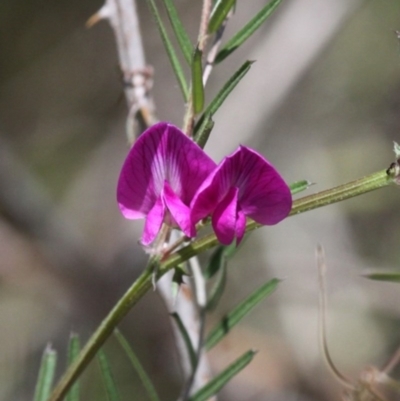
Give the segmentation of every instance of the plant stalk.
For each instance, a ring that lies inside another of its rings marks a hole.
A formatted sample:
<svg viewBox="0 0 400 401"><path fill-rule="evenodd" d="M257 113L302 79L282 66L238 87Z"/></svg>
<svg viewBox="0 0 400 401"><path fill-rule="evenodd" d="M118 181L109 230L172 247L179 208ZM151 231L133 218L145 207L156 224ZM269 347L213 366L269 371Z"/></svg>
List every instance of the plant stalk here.
<svg viewBox="0 0 400 401"><path fill-rule="evenodd" d="M48 401L61 401L78 378L116 327L131 309L152 287L152 277L156 262L152 257L143 272L121 298L88 341L73 364L69 367L54 389ZM396 183L399 175L397 164L393 164L390 168L339 186L295 200L289 216L292 216L335 203ZM168 256L165 260L160 262L156 273L159 278L179 264L217 245L218 241L214 234L210 234L197 240ZM246 226L246 232L252 231L262 226L249 219Z"/></svg>

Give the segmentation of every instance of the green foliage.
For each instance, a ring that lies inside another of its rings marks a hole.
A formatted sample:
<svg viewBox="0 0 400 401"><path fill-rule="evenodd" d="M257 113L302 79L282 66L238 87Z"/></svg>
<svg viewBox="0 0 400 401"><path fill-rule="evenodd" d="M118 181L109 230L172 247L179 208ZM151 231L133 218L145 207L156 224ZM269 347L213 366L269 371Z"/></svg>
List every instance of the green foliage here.
<svg viewBox="0 0 400 401"><path fill-rule="evenodd" d="M204 116L202 123L194 137L194 141L202 148L205 146L208 140L210 134L214 126L214 122L211 115L209 114L208 114Z"/></svg>
<svg viewBox="0 0 400 401"><path fill-rule="evenodd" d="M271 294L277 287L280 281L277 279L273 279L260 287L251 294L222 319L222 321L213 328L207 337L205 343L206 349L209 350L215 346L224 336L228 334L233 327L240 322L242 318L248 314L251 310L267 296Z"/></svg>
<svg viewBox="0 0 400 401"><path fill-rule="evenodd" d="M171 314L171 315L175 321L176 324L184 342L189 356L192 369L195 369L197 365L197 356L189 335L178 313L175 312Z"/></svg>
<svg viewBox="0 0 400 401"><path fill-rule="evenodd" d="M176 9L174 4L172 0L163 0L171 25L178 42L183 55L189 66L192 61L193 46L192 45L188 35L179 17Z"/></svg>
<svg viewBox="0 0 400 401"><path fill-rule="evenodd" d="M70 366L74 361L77 357L80 351L80 343L79 336L75 333L71 334L68 349L68 366ZM79 382L76 382L71 388L66 397L65 401L79 401Z"/></svg>
<svg viewBox="0 0 400 401"><path fill-rule="evenodd" d="M38 379L36 384L34 397L34 401L45 401L48 399L53 383L54 377L57 361L57 353L48 345L45 349L42 358L39 373Z"/></svg>
<svg viewBox="0 0 400 401"><path fill-rule="evenodd" d="M147 393L148 397L151 401L160 401L159 397L152 382L141 364L139 359L126 339L117 328L114 332L117 339L124 350L130 361L133 367L137 373L141 382Z"/></svg>
<svg viewBox="0 0 400 401"><path fill-rule="evenodd" d="M222 372L219 374L208 383L191 397L190 397L188 401L205 401L214 395L232 378L236 375L248 365L252 360L255 354L255 351L249 350L230 365Z"/></svg>
<svg viewBox="0 0 400 401"><path fill-rule="evenodd" d="M208 115L210 119L223 103L227 97L242 79L246 74L249 70L253 62L251 61L246 61L233 75L225 84L216 96L206 108L201 117L198 121L195 127L195 137L203 123L204 120Z"/></svg>
<svg viewBox="0 0 400 401"><path fill-rule="evenodd" d="M212 11L208 27L208 33L210 34L216 32L220 27L224 21L228 14L231 9L235 3L236 0L218 0L215 5Z"/></svg>
<svg viewBox="0 0 400 401"><path fill-rule="evenodd" d="M192 76L192 95L193 109L195 114L199 113L203 110L204 106L204 90L203 81L202 58L202 52L196 47L195 51L193 55L193 59L191 68Z"/></svg>
<svg viewBox="0 0 400 401"><path fill-rule="evenodd" d="M363 275L363 277L373 280L379 281L392 282L396 282L396 283L400 282L400 272L386 272L384 273L375 273Z"/></svg>
<svg viewBox="0 0 400 401"><path fill-rule="evenodd" d="M154 0L147 0L156 21L163 43L171 63L172 67L177 79L183 95L185 101L187 101L189 92L188 87L184 73L181 65L175 51L173 46L168 36L167 32L163 23L160 16L158 9Z"/></svg>
<svg viewBox="0 0 400 401"><path fill-rule="evenodd" d="M251 20L237 33L224 45L217 55L215 62L216 63L223 61L227 57L247 40L265 21L275 10L282 0L273 0L267 4L263 8L255 17Z"/></svg>
<svg viewBox="0 0 400 401"><path fill-rule="evenodd" d="M221 263L216 281L214 285L209 293L208 301L206 307L207 311L211 311L215 309L219 302L222 296L225 289L227 278L227 261L226 257L221 258Z"/></svg>
<svg viewBox="0 0 400 401"><path fill-rule="evenodd" d="M294 195L307 189L314 184L307 180L302 180L293 183L289 185L291 192L292 195Z"/></svg>
<svg viewBox="0 0 400 401"><path fill-rule="evenodd" d="M208 264L204 272L204 276L207 280L211 278L218 272L221 267L222 263L224 263L225 255L225 246L220 246L215 249L215 250L212 255Z"/></svg>
<svg viewBox="0 0 400 401"><path fill-rule="evenodd" d="M96 356L98 361L101 374L108 401L120 401L120 397L111 369L109 362L104 352L101 348Z"/></svg>

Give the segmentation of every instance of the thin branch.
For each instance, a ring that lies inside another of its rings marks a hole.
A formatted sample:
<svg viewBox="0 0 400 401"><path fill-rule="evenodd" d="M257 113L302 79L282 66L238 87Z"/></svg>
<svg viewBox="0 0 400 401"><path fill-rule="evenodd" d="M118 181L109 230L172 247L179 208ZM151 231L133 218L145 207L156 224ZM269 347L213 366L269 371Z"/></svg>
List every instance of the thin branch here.
<svg viewBox="0 0 400 401"><path fill-rule="evenodd" d="M151 126L156 122L154 106L150 93L153 83L153 69L146 64L139 24L135 0L106 0L100 10L87 21L87 26L91 27L99 21L105 19L109 22L114 32L117 48L120 66L123 75L124 89L125 95L129 109L127 121L127 134L129 143L132 144L140 132L138 134L136 127L138 121L142 123L141 131L145 127Z"/></svg>
<svg viewBox="0 0 400 401"><path fill-rule="evenodd" d="M209 51L207 56L206 63L203 74L203 85L205 86L211 73L214 66L215 59L217 55L222 42L222 38L227 24L232 15L233 15L233 11L231 10L221 26L216 33L216 35L212 46Z"/></svg>
<svg viewBox="0 0 400 401"><path fill-rule="evenodd" d="M125 87L125 95L128 103L129 111L127 125L128 140L132 145L136 136L133 132L135 118L140 111L145 128L153 125L156 120L153 103L150 97L149 91L151 87L152 70L146 66L144 53L135 1L129 0L106 0L102 8L88 21L87 25L91 26L102 19L107 19L114 31L120 64L124 79ZM198 344L202 347L201 332L203 326L199 320L197 307L191 295L192 291L191 285L186 290L184 295L176 302L171 292L170 279L166 279L160 281L158 288L170 312L176 310L187 328L193 344ZM195 374L191 372L190 360L179 331L175 329L175 338L183 370L186 378ZM206 43L208 22L212 4L212 0L204 0L201 24L199 32L199 41L204 48ZM205 378L209 376L208 364L204 361L199 366L204 372L200 376ZM205 384L204 379L196 381L193 387L197 389ZM195 287L196 293L200 292L198 283L200 274L196 273ZM161 253L166 244L162 241L155 248ZM156 269L152 276L154 281L157 273ZM199 266L196 270L201 274ZM187 107L191 108L191 101ZM202 305L206 302L202 300Z"/></svg>

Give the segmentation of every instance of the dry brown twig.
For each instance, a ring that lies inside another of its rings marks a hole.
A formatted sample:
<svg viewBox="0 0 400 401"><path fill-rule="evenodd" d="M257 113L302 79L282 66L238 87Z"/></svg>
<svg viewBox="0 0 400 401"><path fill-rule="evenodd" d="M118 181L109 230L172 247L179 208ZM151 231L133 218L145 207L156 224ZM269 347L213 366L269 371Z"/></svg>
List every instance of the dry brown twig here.
<svg viewBox="0 0 400 401"><path fill-rule="evenodd" d="M132 145L139 134L137 127L138 121L142 122L144 127L152 126L156 121L154 106L150 92L153 84L153 69L146 64L135 0L106 0L103 6L86 23L87 27L91 27L102 19L108 20L113 30L116 41L120 67L123 75L124 89L129 111L126 125L128 141Z"/></svg>

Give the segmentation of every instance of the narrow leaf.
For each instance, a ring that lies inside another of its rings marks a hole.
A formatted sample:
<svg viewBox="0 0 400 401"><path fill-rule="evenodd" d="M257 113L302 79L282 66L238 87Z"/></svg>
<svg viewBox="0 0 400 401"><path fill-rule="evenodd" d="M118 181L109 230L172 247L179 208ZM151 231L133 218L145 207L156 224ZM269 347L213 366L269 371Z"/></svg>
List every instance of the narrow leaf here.
<svg viewBox="0 0 400 401"><path fill-rule="evenodd" d="M164 45L171 63L172 67L177 79L183 95L185 101L189 100L188 99L188 86L184 74L182 67L177 56L160 16L158 9L154 0L147 0L154 16Z"/></svg>
<svg viewBox="0 0 400 401"><path fill-rule="evenodd" d="M224 254L227 259L229 259L233 257L245 242L247 238L246 237L246 236L251 233L246 233L245 236L239 245L238 247L235 243L236 242L231 242L233 243L229 245L224 247Z"/></svg>
<svg viewBox="0 0 400 401"><path fill-rule="evenodd" d="M225 289L227 277L227 260L225 256L222 260L221 266L219 270L217 279L215 283L210 292L209 298L206 307L207 310L210 311L214 310L222 296Z"/></svg>
<svg viewBox="0 0 400 401"><path fill-rule="evenodd" d="M222 265L224 261L224 253L225 247L221 245L217 247L215 251L214 251L206 268L204 272L204 276L207 280L211 278L218 272Z"/></svg>
<svg viewBox="0 0 400 401"><path fill-rule="evenodd" d="M120 399L119 395L113 375L111 369L109 362L103 350L101 348L97 355L98 362L102 377L104 386L106 393L108 401L119 401Z"/></svg>
<svg viewBox="0 0 400 401"><path fill-rule="evenodd" d="M209 113L208 115L204 116L203 121L196 134L194 138L194 141L202 148L204 148L207 142L211 132L214 126L214 120L213 122L212 117Z"/></svg>
<svg viewBox="0 0 400 401"><path fill-rule="evenodd" d="M249 350L240 357L214 378L200 390L190 397L188 401L205 401L207 400L221 390L225 384L247 366L252 360L256 352L253 350Z"/></svg>
<svg viewBox="0 0 400 401"><path fill-rule="evenodd" d="M34 397L34 401L45 401L48 399L53 383L57 360L57 353L48 345L45 349L42 358L39 373L38 379L36 384Z"/></svg>
<svg viewBox="0 0 400 401"><path fill-rule="evenodd" d="M281 2L283 0L271 0L267 5L263 7L261 11L255 15L255 17L248 22L245 26L228 41L219 52L216 58L215 63L219 63L223 60L241 45L254 33L275 10Z"/></svg>
<svg viewBox="0 0 400 401"><path fill-rule="evenodd" d="M70 337L68 349L68 366L69 366L73 363L80 351L80 342L79 337L77 334L73 333ZM65 401L79 401L79 382L77 381L71 388L66 397Z"/></svg>
<svg viewBox="0 0 400 401"><path fill-rule="evenodd" d="M394 282L400 282L400 272L387 272L385 273L375 273L363 275L363 277L373 280L379 281Z"/></svg>
<svg viewBox="0 0 400 401"><path fill-rule="evenodd" d="M307 180L302 180L293 183L289 185L291 192L292 195L294 195L298 193L308 189L311 186L315 184Z"/></svg>
<svg viewBox="0 0 400 401"><path fill-rule="evenodd" d="M148 395L148 398L152 401L160 401L159 397L152 382L141 364L139 359L126 339L119 330L115 330L114 333L120 344L126 353L128 357L131 362L133 367L137 373Z"/></svg>
<svg viewBox="0 0 400 401"><path fill-rule="evenodd" d="M198 121L195 128L195 136L202 125L205 118L208 114L211 118L222 104L226 98L232 91L246 74L249 70L253 62L251 61L246 61L234 74L225 84L216 96L206 108L201 117Z"/></svg>
<svg viewBox="0 0 400 401"><path fill-rule="evenodd" d="M195 369L197 364L197 357L192 343L189 335L179 315L175 312L170 315L174 318L174 319L180 332L186 346L190 360L191 365L192 369Z"/></svg>
<svg viewBox="0 0 400 401"><path fill-rule="evenodd" d="M197 47L194 52L193 59L191 68L192 76L192 93L193 109L196 114L200 113L203 109L204 105L204 89L202 77L203 76L202 65L202 53Z"/></svg>
<svg viewBox="0 0 400 401"><path fill-rule="evenodd" d="M208 27L208 33L210 34L215 32L219 29L229 12L233 6L236 0L218 0L215 5L211 13L210 19Z"/></svg>
<svg viewBox="0 0 400 401"><path fill-rule="evenodd" d="M245 316L260 302L267 296L271 294L277 287L280 281L277 279L272 279L256 290L228 314L224 317L220 323L215 327L211 331L207 337L205 343L206 349L209 350L213 347Z"/></svg>
<svg viewBox="0 0 400 401"><path fill-rule="evenodd" d="M183 55L187 63L190 65L192 60L193 47L190 40L188 35L179 17L175 6L172 0L163 0L169 19L175 35L179 44Z"/></svg>

